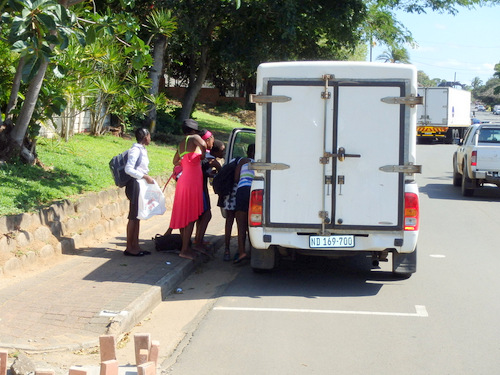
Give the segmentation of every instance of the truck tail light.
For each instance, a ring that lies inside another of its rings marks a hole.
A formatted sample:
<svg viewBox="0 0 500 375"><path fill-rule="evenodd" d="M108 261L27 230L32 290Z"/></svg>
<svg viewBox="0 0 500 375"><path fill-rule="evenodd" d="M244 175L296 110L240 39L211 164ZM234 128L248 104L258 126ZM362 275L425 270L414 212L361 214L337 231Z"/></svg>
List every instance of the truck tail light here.
<svg viewBox="0 0 500 375"><path fill-rule="evenodd" d="M472 151L471 156L471 166L477 166L477 151Z"/></svg>
<svg viewBox="0 0 500 375"><path fill-rule="evenodd" d="M249 226L253 226L254 227L262 225L263 203L263 190L261 189L259 190L255 190L251 191L249 208L248 219Z"/></svg>
<svg viewBox="0 0 500 375"><path fill-rule="evenodd" d="M419 226L419 199L417 194L413 193L405 193L405 198L404 221L404 231L414 231L418 230Z"/></svg>

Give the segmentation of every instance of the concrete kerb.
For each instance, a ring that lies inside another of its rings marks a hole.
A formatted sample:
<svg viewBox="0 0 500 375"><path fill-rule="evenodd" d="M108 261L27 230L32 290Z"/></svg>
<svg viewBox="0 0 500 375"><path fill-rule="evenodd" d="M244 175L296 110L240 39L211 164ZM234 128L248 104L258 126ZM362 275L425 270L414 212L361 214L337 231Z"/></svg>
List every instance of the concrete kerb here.
<svg viewBox="0 0 500 375"><path fill-rule="evenodd" d="M120 335L129 331L138 323L159 304L166 299L167 296L172 293L174 289L192 273L201 262L201 260L194 261L183 260L180 266L176 267L173 271L166 275L147 291L127 306L126 313L117 315L111 318L106 334L115 335ZM213 236L212 246L215 250L224 245L224 235Z"/></svg>

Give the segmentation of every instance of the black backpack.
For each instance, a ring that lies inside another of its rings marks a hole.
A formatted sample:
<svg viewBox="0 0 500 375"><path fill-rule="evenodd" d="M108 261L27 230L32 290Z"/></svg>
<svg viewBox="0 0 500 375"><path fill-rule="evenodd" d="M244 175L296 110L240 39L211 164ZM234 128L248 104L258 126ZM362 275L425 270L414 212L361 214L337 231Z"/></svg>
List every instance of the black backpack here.
<svg viewBox="0 0 500 375"><path fill-rule="evenodd" d="M233 188L234 184L234 176L235 170L241 158L238 157L229 163L225 164L213 179L212 184L215 193L220 196L225 196L230 194Z"/></svg>
<svg viewBox="0 0 500 375"><path fill-rule="evenodd" d="M166 234L162 235L158 234L151 239L154 241L156 251L174 251L181 250L182 244L182 238L180 234L173 234L169 233L171 234Z"/></svg>
<svg viewBox="0 0 500 375"><path fill-rule="evenodd" d="M128 182L133 178L125 172L125 167L127 163L129 150L127 150L122 153L114 157L110 160L109 165L111 172L115 182L116 186L121 187L126 186ZM136 167L141 164L142 154L140 154L135 166Z"/></svg>

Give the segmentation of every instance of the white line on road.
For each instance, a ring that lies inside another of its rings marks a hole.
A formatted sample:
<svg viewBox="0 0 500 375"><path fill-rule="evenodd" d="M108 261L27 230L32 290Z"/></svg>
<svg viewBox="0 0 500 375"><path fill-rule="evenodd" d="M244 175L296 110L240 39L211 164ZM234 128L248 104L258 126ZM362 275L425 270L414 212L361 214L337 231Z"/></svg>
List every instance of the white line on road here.
<svg viewBox="0 0 500 375"><path fill-rule="evenodd" d="M330 310L304 309L275 308L261 308L239 307L215 307L214 310L225 311L237 311L260 312L282 312L305 313L334 314L359 315L393 316L410 317L429 317L425 306L419 305L415 305L416 313L381 312L359 311Z"/></svg>

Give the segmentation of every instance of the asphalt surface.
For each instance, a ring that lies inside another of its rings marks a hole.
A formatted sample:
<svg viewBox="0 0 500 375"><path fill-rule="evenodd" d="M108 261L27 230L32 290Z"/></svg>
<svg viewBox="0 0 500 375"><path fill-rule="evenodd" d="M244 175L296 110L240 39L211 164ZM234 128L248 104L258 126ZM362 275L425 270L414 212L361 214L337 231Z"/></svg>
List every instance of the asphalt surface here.
<svg viewBox="0 0 500 375"><path fill-rule="evenodd" d="M141 223L140 241L142 249L151 251L151 255L140 257L123 256L126 242L125 233L89 248L81 249L77 255L72 255L48 268L20 280L0 287L0 348L39 352L82 349L98 345L100 335L109 334L119 335L128 331L143 319L195 269L198 264L207 260L199 257L195 262L181 258L174 252L160 252L155 250L152 238L157 233L163 234L168 227L169 217L168 211L164 216L157 216ZM214 202L211 207L213 216L206 233L205 240L211 242L212 250L221 254L224 241L224 220Z"/></svg>

